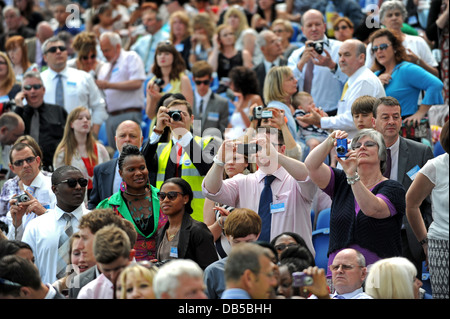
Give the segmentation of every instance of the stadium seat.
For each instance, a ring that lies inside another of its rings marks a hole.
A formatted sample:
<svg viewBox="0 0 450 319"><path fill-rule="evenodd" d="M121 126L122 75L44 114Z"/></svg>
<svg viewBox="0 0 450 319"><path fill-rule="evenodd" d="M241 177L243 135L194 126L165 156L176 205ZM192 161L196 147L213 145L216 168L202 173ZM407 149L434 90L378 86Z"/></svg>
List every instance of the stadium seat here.
<svg viewBox="0 0 450 319"><path fill-rule="evenodd" d="M315 264L320 268L327 270L328 259L327 255L329 244L329 228L320 228L312 232L312 236L313 244L315 252Z"/></svg>
<svg viewBox="0 0 450 319"><path fill-rule="evenodd" d="M330 216L331 208L326 208L319 212L319 214L317 218L316 227L316 229L327 228L331 227L330 226Z"/></svg>

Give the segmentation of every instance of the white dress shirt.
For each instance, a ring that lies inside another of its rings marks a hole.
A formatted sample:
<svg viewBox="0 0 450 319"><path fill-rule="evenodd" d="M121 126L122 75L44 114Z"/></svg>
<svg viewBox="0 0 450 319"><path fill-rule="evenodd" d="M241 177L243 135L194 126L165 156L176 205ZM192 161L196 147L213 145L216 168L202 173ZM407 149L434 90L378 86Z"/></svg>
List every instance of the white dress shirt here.
<svg viewBox="0 0 450 319"><path fill-rule="evenodd" d="M335 110L338 102L340 99L344 84L347 79L347 77L338 69L335 76L328 67L314 65L312 85L311 88L311 94L314 100L316 106L321 107L325 112ZM288 64L298 82L299 91L303 91L304 80L304 76L306 69L306 64L301 71L298 69L297 65L306 47L306 45L294 51L288 59ZM337 63L339 58L338 52L342 42L324 37L324 48L330 55L333 61Z"/></svg>
<svg viewBox="0 0 450 319"><path fill-rule="evenodd" d="M65 66L67 67L60 73L63 77L64 101L64 107L69 114L75 107L84 106L90 109L92 118L92 123L101 125L108 117L106 110L105 101L92 76L84 71ZM46 90L44 97L45 103L55 104L55 92L58 79L57 77L58 73L49 68L41 73L41 77Z"/></svg>
<svg viewBox="0 0 450 319"><path fill-rule="evenodd" d="M30 245L34 254L36 266L39 270L41 277L43 283L53 284L57 279L57 266L59 258L58 253L58 244L60 235L64 232L64 228L66 223L63 217L65 212L57 206L55 208L40 216L31 220L25 229L22 240ZM81 217L89 212L84 203L75 210L71 212L74 216L72 219L72 225L74 233L78 231L78 227Z"/></svg>
<svg viewBox="0 0 450 319"><path fill-rule="evenodd" d="M353 138L357 131L357 129L354 124L351 109L353 102L359 97L366 95L372 96L378 98L386 96L384 88L378 77L368 68L362 65L357 71L348 78L348 88L343 98L343 100L338 102L337 107L337 115L330 117L322 117L320 123L322 129L344 130L349 134L349 138Z"/></svg>

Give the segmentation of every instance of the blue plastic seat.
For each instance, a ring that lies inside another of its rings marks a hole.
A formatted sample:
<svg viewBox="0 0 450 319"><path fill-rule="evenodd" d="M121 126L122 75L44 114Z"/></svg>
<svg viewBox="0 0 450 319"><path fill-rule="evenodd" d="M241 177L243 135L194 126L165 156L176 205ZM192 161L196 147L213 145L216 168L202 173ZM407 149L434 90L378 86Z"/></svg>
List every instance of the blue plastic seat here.
<svg viewBox="0 0 450 319"><path fill-rule="evenodd" d="M327 270L328 258L327 254L329 245L329 228L320 228L312 232L312 239L315 252L315 263L317 267Z"/></svg>
<svg viewBox="0 0 450 319"><path fill-rule="evenodd" d="M319 212L319 213L316 224L316 229L327 228L331 227L330 226L330 216L331 208L326 208Z"/></svg>

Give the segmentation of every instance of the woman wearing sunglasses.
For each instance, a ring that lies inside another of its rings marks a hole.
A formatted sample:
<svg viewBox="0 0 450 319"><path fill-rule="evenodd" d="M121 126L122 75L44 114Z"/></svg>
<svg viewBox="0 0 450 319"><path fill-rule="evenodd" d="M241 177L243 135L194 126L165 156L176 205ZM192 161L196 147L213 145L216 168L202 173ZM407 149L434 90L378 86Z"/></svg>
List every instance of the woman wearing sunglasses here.
<svg viewBox="0 0 450 319"><path fill-rule="evenodd" d="M148 171L144 157L137 146L126 144L123 148L118 161L119 173L123 181L118 192L100 202L96 208L112 208L119 215L131 222L134 226L137 233L137 239L134 248L136 252L135 257L137 261L141 261L146 260L151 261L156 259L156 238L158 230L163 227L168 218L160 212L160 205L157 195L158 190L149 184Z"/></svg>
<svg viewBox="0 0 450 319"><path fill-rule="evenodd" d="M95 166L109 160L110 156L104 145L97 141L92 132L91 117L90 111L85 107L81 106L72 110L69 114L67 118L63 136L55 151L53 161L54 169L66 165L71 165L76 167L81 170L85 178L89 180L85 200L86 204L92 189L93 170Z"/></svg>
<svg viewBox="0 0 450 319"><path fill-rule="evenodd" d="M402 111L401 115L404 123L416 126L426 115L432 105L439 105L444 103L442 92L443 84L441 80L421 67L408 61L405 49L399 36L389 29L379 29L370 36L371 49L375 59L372 69L384 85L386 96L391 96L397 99L400 103ZM421 91L426 91L420 105L418 105L419 96Z"/></svg>
<svg viewBox="0 0 450 319"><path fill-rule="evenodd" d="M68 61L68 66L81 70L91 74L95 79L104 62L97 58L97 53L101 50L97 50L98 45L96 37L93 32L88 32L84 31L76 35L73 41L72 46L76 53L77 57Z"/></svg>
<svg viewBox="0 0 450 319"><path fill-rule="evenodd" d="M330 265L337 253L345 248L353 248L359 251L364 255L367 265L374 263L379 259L401 255L401 231L402 219L405 212L405 191L402 185L394 180L388 179L382 175L386 167L386 149L383 136L373 129L361 129L353 138L344 159L336 156L337 161L341 164L343 169L332 168L326 165L324 161L332 149L341 139L346 139L348 134L344 131L335 131L323 142L311 151L305 160L311 179L320 188L331 197L332 201L330 219L330 238L328 252L328 265ZM331 272L328 267L327 277L331 278Z"/></svg>
<svg viewBox="0 0 450 319"><path fill-rule="evenodd" d="M202 222L194 220L191 216L192 212L191 202L194 196L191 187L185 180L176 177L166 180L162 185L158 196L162 213L167 216L168 220L158 235L157 244L157 255L158 261L164 261L168 259L190 259L196 262L203 270L210 264L218 259L216 250L214 244L213 236L207 226Z"/></svg>

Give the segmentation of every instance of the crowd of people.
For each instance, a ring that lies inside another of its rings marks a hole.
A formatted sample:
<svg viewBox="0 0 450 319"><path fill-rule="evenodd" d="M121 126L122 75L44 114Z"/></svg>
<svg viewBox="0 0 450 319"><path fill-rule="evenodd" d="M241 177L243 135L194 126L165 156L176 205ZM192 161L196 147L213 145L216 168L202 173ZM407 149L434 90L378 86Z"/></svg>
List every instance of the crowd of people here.
<svg viewBox="0 0 450 319"><path fill-rule="evenodd" d="M0 44L0 298L61 299L449 299L449 83L448 78L449 0L383 0L371 11L372 1L342 0L73 0L1 0ZM315 245L316 220L325 209L330 212L327 222L327 265L315 265L321 251ZM429 272L430 288L422 287L422 272Z"/></svg>

